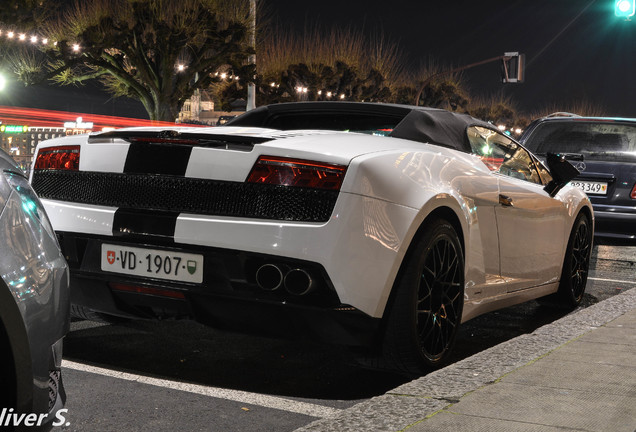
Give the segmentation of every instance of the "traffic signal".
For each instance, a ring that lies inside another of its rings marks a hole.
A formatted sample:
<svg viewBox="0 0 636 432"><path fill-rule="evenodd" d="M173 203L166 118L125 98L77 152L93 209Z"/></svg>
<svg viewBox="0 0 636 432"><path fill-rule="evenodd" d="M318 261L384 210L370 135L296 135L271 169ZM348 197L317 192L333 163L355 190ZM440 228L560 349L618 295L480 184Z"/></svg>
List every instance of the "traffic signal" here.
<svg viewBox="0 0 636 432"><path fill-rule="evenodd" d="M636 14L636 0L615 0L615 15L619 17L626 18L630 18Z"/></svg>
<svg viewBox="0 0 636 432"><path fill-rule="evenodd" d="M525 54L521 54L518 52L506 52L502 58L501 56L502 61L501 74L503 83L523 83L525 76Z"/></svg>

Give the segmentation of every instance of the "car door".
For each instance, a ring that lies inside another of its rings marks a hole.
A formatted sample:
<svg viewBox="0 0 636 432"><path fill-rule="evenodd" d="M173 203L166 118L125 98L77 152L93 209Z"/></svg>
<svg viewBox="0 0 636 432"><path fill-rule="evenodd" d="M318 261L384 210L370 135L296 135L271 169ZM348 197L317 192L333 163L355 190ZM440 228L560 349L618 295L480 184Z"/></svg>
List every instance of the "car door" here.
<svg viewBox="0 0 636 432"><path fill-rule="evenodd" d="M528 151L516 142L502 134L496 133L489 140L492 155L497 161L496 174L499 180L499 204L495 209L499 238L501 275L506 281L509 292L557 281L560 275L563 247L566 236L565 228L566 210L564 203L552 197L546 192L535 162Z"/></svg>

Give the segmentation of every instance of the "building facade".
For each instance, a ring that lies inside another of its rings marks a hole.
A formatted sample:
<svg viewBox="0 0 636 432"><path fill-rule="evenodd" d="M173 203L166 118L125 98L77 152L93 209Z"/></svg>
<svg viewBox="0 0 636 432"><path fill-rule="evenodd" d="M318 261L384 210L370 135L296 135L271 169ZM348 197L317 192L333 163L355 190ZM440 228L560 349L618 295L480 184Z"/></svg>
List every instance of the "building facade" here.
<svg viewBox="0 0 636 432"><path fill-rule="evenodd" d="M14 125L0 124L0 148L10 155L25 172L29 172L35 150L38 143L50 139L70 135L88 133L92 131L92 123L83 123L80 121L67 123L62 127L38 126Z"/></svg>

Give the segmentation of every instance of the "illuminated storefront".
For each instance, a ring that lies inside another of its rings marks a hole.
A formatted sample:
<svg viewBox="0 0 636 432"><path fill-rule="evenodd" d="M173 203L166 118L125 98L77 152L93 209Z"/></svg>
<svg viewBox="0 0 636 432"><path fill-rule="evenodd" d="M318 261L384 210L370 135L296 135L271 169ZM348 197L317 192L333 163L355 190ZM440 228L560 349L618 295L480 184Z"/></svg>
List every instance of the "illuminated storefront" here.
<svg viewBox="0 0 636 432"><path fill-rule="evenodd" d="M93 128L93 122L84 122L80 116L74 121L64 122L63 127L38 126L34 126L7 124L0 124L0 146L6 153L10 154L25 172L29 171L35 149L38 143L45 140L64 136L82 134L91 132Z"/></svg>

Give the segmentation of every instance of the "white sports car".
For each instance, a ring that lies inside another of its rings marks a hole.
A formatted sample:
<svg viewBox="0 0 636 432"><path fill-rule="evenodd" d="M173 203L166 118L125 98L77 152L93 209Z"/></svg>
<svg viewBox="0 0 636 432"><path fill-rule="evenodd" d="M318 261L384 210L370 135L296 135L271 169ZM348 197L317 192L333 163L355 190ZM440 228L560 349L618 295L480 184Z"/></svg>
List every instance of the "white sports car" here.
<svg viewBox="0 0 636 432"><path fill-rule="evenodd" d="M308 102L263 106L230 121L227 126L211 128L136 128L49 140L38 145L31 180L50 217L71 270L71 298L74 315L97 320L112 317L161 318L190 318L215 327L280 334L309 334L323 340L369 349L383 359L382 366L418 374L444 363L452 347L459 324L485 312L544 296L571 308L579 303L585 290L593 233L593 210L583 191L565 184L579 172L557 154L548 156L547 167L520 145L489 124L464 115L437 109L370 103Z"/></svg>

